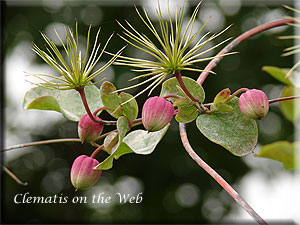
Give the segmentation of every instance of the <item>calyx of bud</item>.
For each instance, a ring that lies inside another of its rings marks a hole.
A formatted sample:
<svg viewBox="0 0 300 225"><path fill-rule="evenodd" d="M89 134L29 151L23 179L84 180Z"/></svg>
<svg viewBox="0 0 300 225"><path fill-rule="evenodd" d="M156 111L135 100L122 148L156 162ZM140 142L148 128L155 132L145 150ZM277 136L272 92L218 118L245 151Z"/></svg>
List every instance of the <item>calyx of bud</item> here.
<svg viewBox="0 0 300 225"><path fill-rule="evenodd" d="M82 155L78 157L77 157L73 163L71 170L71 181L72 185L77 189L75 190L82 190L87 189L94 185L97 182L101 175L102 171L100 170L95 169L93 168L99 164L99 162L95 159L86 155Z"/></svg>
<svg viewBox="0 0 300 225"><path fill-rule="evenodd" d="M145 128L149 131L156 131L160 130L166 126L172 119L174 115L174 108L172 104L168 101L163 98L155 96L150 98L144 103L142 111L142 121Z"/></svg>
<svg viewBox="0 0 300 225"><path fill-rule="evenodd" d="M80 119L78 125L78 134L82 142L86 142L88 143L96 139L102 133L104 125L95 122L90 118L88 114L84 114ZM99 117L95 117L99 120L101 119Z"/></svg>
<svg viewBox="0 0 300 225"><path fill-rule="evenodd" d="M268 112L269 108L269 103L268 99L266 95L263 91L255 89L253 89L247 91L240 96L239 101L239 107L241 112L248 117L252 119L259 120L266 116Z"/></svg>

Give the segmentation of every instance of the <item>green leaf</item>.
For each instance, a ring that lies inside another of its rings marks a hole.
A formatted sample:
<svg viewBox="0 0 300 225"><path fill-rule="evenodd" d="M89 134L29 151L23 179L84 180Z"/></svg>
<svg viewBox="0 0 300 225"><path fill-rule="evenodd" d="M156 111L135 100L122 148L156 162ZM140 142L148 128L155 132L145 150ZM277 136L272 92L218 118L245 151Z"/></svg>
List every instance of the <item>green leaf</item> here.
<svg viewBox="0 0 300 225"><path fill-rule="evenodd" d="M289 79L291 78L286 78L286 74L287 74L284 69L278 68L279 67L269 66L265 66L261 69L264 71L268 73L273 77L279 81L290 86L294 86L293 82Z"/></svg>
<svg viewBox="0 0 300 225"><path fill-rule="evenodd" d="M162 85L160 96L161 97L172 94L175 95L181 96L182 97L186 97L185 93L184 93L177 88L180 87L180 86L176 78L174 77L165 81ZM182 78L184 83L191 94L196 98L203 102L205 98L205 93L201 85L200 85L194 80L188 77L184 77L184 75ZM178 99L174 98L168 98L173 102L174 102Z"/></svg>
<svg viewBox="0 0 300 225"><path fill-rule="evenodd" d="M102 162L95 167L96 169L101 170L107 170L112 168L114 159L118 159L120 156L131 153L142 154L144 155L152 153L159 142L163 137L167 130L169 126L169 125L159 131L154 132L150 132L143 130L137 130L133 131L125 136L125 137L118 147L115 147L112 152L114 152Z"/></svg>
<svg viewBox="0 0 300 225"><path fill-rule="evenodd" d="M121 92L119 96L119 101L120 99L121 104L131 99L130 101L126 103L121 106L123 110L123 115L125 115L128 119L132 121L136 119L138 115L138 105L136 101L133 97L133 96L127 93Z"/></svg>
<svg viewBox="0 0 300 225"><path fill-rule="evenodd" d="M283 114L289 121L293 122L297 121L300 117L300 111L296 109L298 109L297 105L297 101L299 102L298 98L294 100L292 100L280 101L280 108ZM291 86L286 86L283 90L280 97L287 97L291 96L298 95L300 94L300 90Z"/></svg>
<svg viewBox="0 0 300 225"><path fill-rule="evenodd" d="M119 95L115 92L116 88L112 83L108 82L104 82L101 86L100 91L101 98L103 103L106 107L110 108L110 110L107 110L113 117L118 118L123 115L124 115L131 120L135 120L137 118L138 114L138 105L136 101L133 97L132 95L123 92ZM121 104L127 101L132 98L132 100L122 105Z"/></svg>
<svg viewBox="0 0 300 225"><path fill-rule="evenodd" d="M180 123L187 123L191 122L196 119L198 115L198 111L197 109L192 103L190 99L186 97L183 97L176 100L173 105L178 107L178 112L176 116L175 117L176 121Z"/></svg>
<svg viewBox="0 0 300 225"><path fill-rule="evenodd" d="M206 137L213 142L222 146L233 154L239 156L243 156L248 154L252 152L257 144L258 132L257 125L254 119L250 119L241 113L239 109L238 103L238 99L239 98L235 97L227 104L234 108L233 110L227 113L205 114L199 115L196 121L196 124L201 133Z"/></svg>
<svg viewBox="0 0 300 225"><path fill-rule="evenodd" d="M113 153L112 152L112 148L118 144L119 140L118 132L113 132L111 133L105 137L104 142L103 141L104 146L103 150L104 150L109 154Z"/></svg>
<svg viewBox="0 0 300 225"><path fill-rule="evenodd" d="M217 105L217 103L225 103L228 98L230 97L230 93L231 93L229 88L227 88L221 91L215 96L214 101L213 100L214 105Z"/></svg>
<svg viewBox="0 0 300 225"><path fill-rule="evenodd" d="M168 124L166 127L158 131L154 132L150 132L143 130L137 130L133 131L126 136L123 140L123 142L129 146L132 150L134 152L137 154L142 154L144 155L152 153L157 145L163 137L167 130L169 126Z"/></svg>
<svg viewBox="0 0 300 225"><path fill-rule="evenodd" d="M216 113L229 112L233 110L233 107L225 103L221 102L217 102L215 106L216 109L215 112Z"/></svg>
<svg viewBox="0 0 300 225"><path fill-rule="evenodd" d="M27 106L27 110L32 109L47 110L51 110L59 112L61 112L60 109L60 107L56 98L52 96L43 96L36 98L34 101L30 102Z"/></svg>
<svg viewBox="0 0 300 225"><path fill-rule="evenodd" d="M80 97L79 93L75 90L56 90L48 89L40 87L34 87L27 92L24 97L23 106L25 110L31 109L44 110L53 110L62 113L64 117L70 120L74 121L78 121L86 112ZM92 85L93 86L86 86L85 89L86 97L89 105L92 112L99 108L103 106L99 94L99 90L96 86Z"/></svg>
<svg viewBox="0 0 300 225"><path fill-rule="evenodd" d="M255 154L256 157L260 157L272 159L281 162L285 168L290 170L295 169L295 158L296 152L300 147L300 143L296 142L292 143L285 141L279 141L271 144L265 145L261 148L258 154Z"/></svg>
<svg viewBox="0 0 300 225"><path fill-rule="evenodd" d="M129 129L129 124L128 120L125 116L121 116L121 118L120 116L117 122L117 128L119 135L118 134L119 139L119 143L121 143L121 142L125 136Z"/></svg>
<svg viewBox="0 0 300 225"><path fill-rule="evenodd" d="M118 108L120 104L119 98L117 93L113 91L116 91L116 87L110 82L107 81L103 83L100 88L100 95L104 106L110 108L108 109L111 109L106 111L114 117L117 118L123 115L122 108ZM117 109L119 110L116 110Z"/></svg>
<svg viewBox="0 0 300 225"><path fill-rule="evenodd" d="M95 168L95 169L102 170L107 170L112 168L113 166L113 162L115 157L117 156L119 157L126 154L134 152L124 143L122 141L121 143L116 150L113 150L113 153L109 156L102 162L98 164Z"/></svg>

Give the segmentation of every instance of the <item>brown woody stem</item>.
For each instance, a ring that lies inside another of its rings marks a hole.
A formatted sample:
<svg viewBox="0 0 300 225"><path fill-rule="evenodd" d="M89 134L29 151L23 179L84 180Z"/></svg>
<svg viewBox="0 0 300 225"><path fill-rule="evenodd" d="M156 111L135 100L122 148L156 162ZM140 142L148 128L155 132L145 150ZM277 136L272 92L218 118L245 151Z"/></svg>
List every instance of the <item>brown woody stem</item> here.
<svg viewBox="0 0 300 225"><path fill-rule="evenodd" d="M203 160L200 158L192 148L190 144L187 136L185 124L179 123L180 134L181 140L185 149L192 159L202 168L220 185L221 185L226 192L242 207L246 210L246 212L250 214L258 223L262 225L266 225L267 224L251 207L230 185L214 170Z"/></svg>

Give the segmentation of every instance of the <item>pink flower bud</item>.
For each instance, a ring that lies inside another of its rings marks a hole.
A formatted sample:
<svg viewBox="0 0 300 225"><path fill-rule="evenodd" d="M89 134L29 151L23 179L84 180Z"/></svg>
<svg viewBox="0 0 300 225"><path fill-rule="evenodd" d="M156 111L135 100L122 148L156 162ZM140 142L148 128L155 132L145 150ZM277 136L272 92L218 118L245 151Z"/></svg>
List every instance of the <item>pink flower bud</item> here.
<svg viewBox="0 0 300 225"><path fill-rule="evenodd" d="M78 125L78 134L83 144L83 142L85 142L89 143L90 142L97 138L102 133L103 129L104 126L102 124L94 122L89 116L87 113L80 118ZM95 118L99 119L101 118L97 117Z"/></svg>
<svg viewBox="0 0 300 225"><path fill-rule="evenodd" d="M174 115L174 108L172 104L168 101L163 98L155 96L150 98L144 103L142 111L142 121L145 128L149 131L156 131L160 130L166 126L172 119Z"/></svg>
<svg viewBox="0 0 300 225"><path fill-rule="evenodd" d="M255 89L253 89L247 91L240 96L239 101L239 107L241 112L248 117L252 119L259 120L266 116L268 112L269 108L269 103L268 99L266 95L263 91Z"/></svg>
<svg viewBox="0 0 300 225"><path fill-rule="evenodd" d="M71 181L73 186L78 190L82 190L87 189L94 185L97 182L101 175L102 172L103 171L99 170L93 168L99 164L99 163L95 158L89 157L85 155L80 155L82 156L77 157L73 163L71 170Z"/></svg>

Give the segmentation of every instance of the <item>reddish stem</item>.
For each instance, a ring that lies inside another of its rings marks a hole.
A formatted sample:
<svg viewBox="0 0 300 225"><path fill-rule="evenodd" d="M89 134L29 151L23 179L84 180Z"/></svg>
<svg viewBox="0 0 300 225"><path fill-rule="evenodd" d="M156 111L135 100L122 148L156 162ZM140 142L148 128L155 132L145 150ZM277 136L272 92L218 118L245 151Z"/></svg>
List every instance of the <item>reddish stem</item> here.
<svg viewBox="0 0 300 225"><path fill-rule="evenodd" d="M185 93L192 101L197 102L200 104L202 104L201 101L194 97L188 90L184 83L182 78L181 73L180 71L175 71L175 74L174 74L180 86Z"/></svg>
<svg viewBox="0 0 300 225"><path fill-rule="evenodd" d="M86 111L89 116L94 122L99 123L105 125L116 125L116 121L111 121L99 120L96 118L95 117L91 112L88 105L84 89L84 86L83 88L76 90L78 91L80 95L84 106Z"/></svg>
<svg viewBox="0 0 300 225"><path fill-rule="evenodd" d="M300 98L300 96L290 96L291 97L276 98L278 99L269 100L269 104L275 103L278 102L287 100L291 100Z"/></svg>
<svg viewBox="0 0 300 225"><path fill-rule="evenodd" d="M201 86L209 74L210 73L206 71L211 71L221 60L223 57L219 55L221 55L225 54L229 52L235 47L239 44L246 39L263 31L276 27L286 25L290 23L294 23L296 19L290 18L292 19L284 19L264 24L256 27L244 33L235 39L230 43L215 56L217 57L210 61L210 62L198 78L197 81Z"/></svg>
<svg viewBox="0 0 300 225"><path fill-rule="evenodd" d="M262 225L266 225L267 224L251 207L227 182L214 170L204 161L198 156L192 148L189 142L186 131L185 124L180 123L179 126L180 132L180 136L184 147L193 160L211 176L216 182L220 184L227 193L242 207L260 224Z"/></svg>
<svg viewBox="0 0 300 225"><path fill-rule="evenodd" d="M103 144L97 148L91 155L90 157L92 158L96 158L94 157L101 151L104 146L104 144Z"/></svg>
<svg viewBox="0 0 300 225"><path fill-rule="evenodd" d="M4 171L14 180L19 184L25 186L29 185L28 184L27 182L22 182L15 174L10 171L7 167L3 166Z"/></svg>
<svg viewBox="0 0 300 225"><path fill-rule="evenodd" d="M106 110L110 109L107 107L102 107L98 108L98 109L94 111L93 115L96 116L97 115L99 111Z"/></svg>
<svg viewBox="0 0 300 225"><path fill-rule="evenodd" d="M193 96L188 90L184 83L182 78L181 73L180 71L175 71L175 74L174 74L177 80L180 85L180 86L186 95L194 102L200 103L198 104L200 105L196 104L195 105L195 106L200 113L205 113L207 110L203 105L201 101Z"/></svg>
<svg viewBox="0 0 300 225"><path fill-rule="evenodd" d="M81 142L81 140L77 138L68 138L64 139L56 139L40 141L27 143L23 144L15 145L8 147L5 148L0 151L6 151L21 148L27 147L40 145L47 144L55 143L70 142Z"/></svg>
<svg viewBox="0 0 300 225"><path fill-rule="evenodd" d="M177 99L182 97L177 95L171 94L161 97L165 99L172 98L177 98Z"/></svg>
<svg viewBox="0 0 300 225"><path fill-rule="evenodd" d="M226 101L227 102L228 102L234 97L239 94L243 92L245 92L249 90L248 88L241 88L239 89L232 94Z"/></svg>

